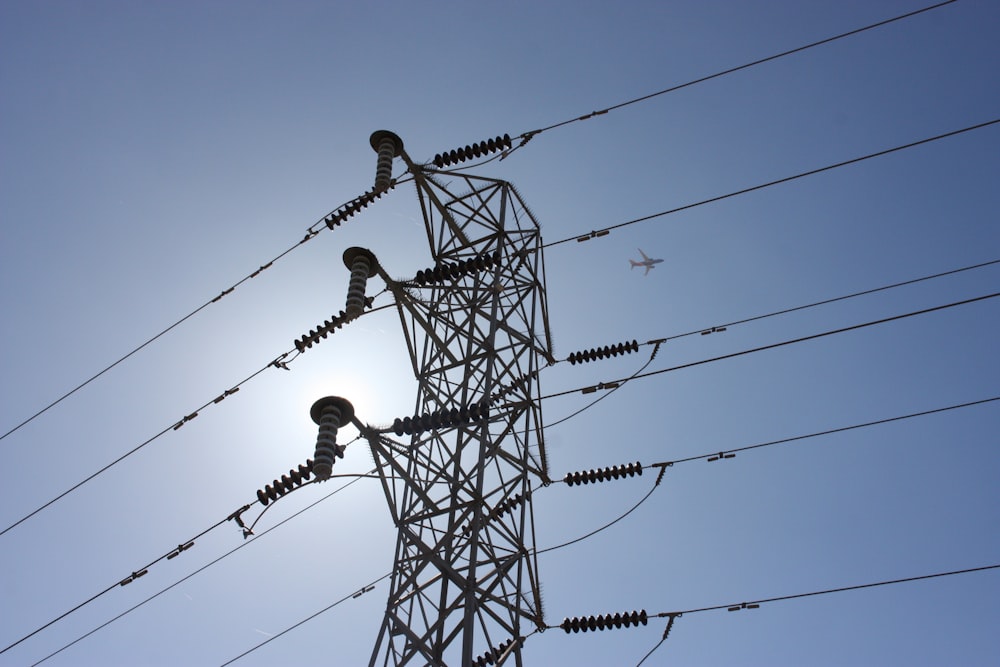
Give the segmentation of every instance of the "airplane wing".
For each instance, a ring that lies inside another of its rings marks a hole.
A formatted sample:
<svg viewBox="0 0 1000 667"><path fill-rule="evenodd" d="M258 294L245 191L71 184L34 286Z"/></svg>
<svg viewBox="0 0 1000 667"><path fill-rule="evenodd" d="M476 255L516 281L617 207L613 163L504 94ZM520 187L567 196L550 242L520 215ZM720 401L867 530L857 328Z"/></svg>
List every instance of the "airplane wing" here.
<svg viewBox="0 0 1000 667"><path fill-rule="evenodd" d="M651 265L647 264L646 266L645 264L645 271L644 276L648 275L650 269L655 268Z"/></svg>
<svg viewBox="0 0 1000 667"><path fill-rule="evenodd" d="M648 262L650 259L642 250L637 248L644 261Z"/></svg>

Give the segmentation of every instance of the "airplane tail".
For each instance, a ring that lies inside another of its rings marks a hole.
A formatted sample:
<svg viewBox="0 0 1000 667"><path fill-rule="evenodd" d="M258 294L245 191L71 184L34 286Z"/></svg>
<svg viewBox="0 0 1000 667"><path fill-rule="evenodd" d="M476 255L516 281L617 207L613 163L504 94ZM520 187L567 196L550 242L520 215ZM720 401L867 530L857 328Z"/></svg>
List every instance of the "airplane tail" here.
<svg viewBox="0 0 1000 667"><path fill-rule="evenodd" d="M642 266L642 263L631 259L629 259L630 265L630 269L633 269L638 266Z"/></svg>

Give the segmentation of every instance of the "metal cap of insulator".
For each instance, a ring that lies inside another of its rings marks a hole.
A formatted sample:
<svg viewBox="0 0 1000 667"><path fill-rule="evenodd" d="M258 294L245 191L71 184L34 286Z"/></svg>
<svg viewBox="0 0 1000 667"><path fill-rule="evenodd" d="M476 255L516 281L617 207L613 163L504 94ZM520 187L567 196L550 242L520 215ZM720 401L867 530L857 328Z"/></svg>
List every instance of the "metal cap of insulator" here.
<svg viewBox="0 0 1000 667"><path fill-rule="evenodd" d="M364 256L368 260L370 268L370 275L375 273L379 265L378 261L374 254L368 249L360 247L348 247L343 254L344 266L350 270L353 266L355 258L359 256Z"/></svg>
<svg viewBox="0 0 1000 667"><path fill-rule="evenodd" d="M335 459L342 456L340 449L335 442L338 428L352 419L354 415L353 405L345 399L340 397L329 396L320 399L313 404L310 411L310 416L319 427L313 465L313 473L319 482L330 478Z"/></svg>
<svg viewBox="0 0 1000 667"><path fill-rule="evenodd" d="M378 155L374 191L383 192L389 188L392 180L392 159L401 155L403 148L403 141L395 134L386 130L380 130L373 133L370 138L370 144Z"/></svg>

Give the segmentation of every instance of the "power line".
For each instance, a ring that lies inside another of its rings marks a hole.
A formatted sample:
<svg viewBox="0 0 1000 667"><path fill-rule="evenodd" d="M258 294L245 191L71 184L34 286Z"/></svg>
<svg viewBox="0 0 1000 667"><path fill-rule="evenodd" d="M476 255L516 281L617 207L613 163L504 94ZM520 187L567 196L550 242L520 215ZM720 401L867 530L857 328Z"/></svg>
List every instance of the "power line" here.
<svg viewBox="0 0 1000 667"><path fill-rule="evenodd" d="M1000 400L1000 395L989 398L902 415L795 436L698 455L675 460L643 465L635 464L641 476L641 468L661 468L653 488L631 508L617 518L595 530L573 540L548 548L536 550L536 555L574 544L590 537L610 527L628 516L648 499L661 482L667 469L677 464L699 460L718 460L730 458L736 453L854 430L980 405ZM606 481L610 477L600 474L608 472L606 468L604 472L591 470L589 474L583 473L586 479L584 483ZM569 473L562 481L567 482L574 473ZM619 474L612 477L618 478Z"/></svg>
<svg viewBox="0 0 1000 667"><path fill-rule="evenodd" d="M349 594L341 598L324 608L316 612L258 644L237 656L220 665L220 667L226 667L274 640L295 629L344 602L351 599L355 599L370 591L380 582L391 576L393 572L388 572L377 579Z"/></svg>
<svg viewBox="0 0 1000 667"><path fill-rule="evenodd" d="M261 538L354 484L365 477L359 476L354 479L287 517L281 521L199 568L121 613L70 642L31 665L35 667L132 612L193 577ZM367 474L372 474L373 470Z"/></svg>
<svg viewBox="0 0 1000 667"><path fill-rule="evenodd" d="M380 197L382 193L367 192L362 195L342 204L308 228L304 238L234 284L150 338L86 380L76 386L0 436L1 440L12 434L106 373L206 308L219 301L244 283L254 278L293 251L319 234L323 226L333 229L355 214L374 200ZM391 183L395 186L396 180Z"/></svg>
<svg viewBox="0 0 1000 667"><path fill-rule="evenodd" d="M628 378L621 379L601 384L608 386L628 380L643 378L689 368L714 362L821 338L903 319L982 301L1000 296L1000 291L990 294L984 295L942 305L902 314L841 328L736 352L641 374ZM581 391L586 392L592 388L586 387L562 391L544 396L542 400L548 399Z"/></svg>
<svg viewBox="0 0 1000 667"><path fill-rule="evenodd" d="M801 593L780 596L750 601L710 606L682 611L657 613L655 617L662 618L666 617L670 618L672 623L674 618L696 613L726 609L731 612L747 609L755 609L764 604L857 590L914 582L932 579L986 571L1000 568L1000 563L978 567L902 578ZM666 640L666 632L664 636L653 648L636 666L640 665Z"/></svg>
<svg viewBox="0 0 1000 667"><path fill-rule="evenodd" d="M857 424L819 432L730 449L726 452L735 452L748 450L866 427L954 410L1000 400L1000 396L981 400L887 418L861 424ZM706 454L701 456L685 458L676 461L653 464L645 467L660 467L661 471L653 486L636 504L613 520L586 534L564 543L534 551L535 555L563 548L587 539L611 527L627 517L642 505L652 494L662 481L666 468L675 464L709 457L713 454ZM343 602L344 598L296 623L280 633L226 663L222 667L241 658L272 640L316 617ZM657 617L672 616L680 617L683 613L692 613L701 609L685 612L671 612L658 614ZM756 602L774 601L819 594L811 593ZM923 577L911 578L911 580L943 575L930 575ZM867 584L856 588L868 587L881 584ZM392 573L388 573L376 581L380 581ZM732 604L715 608L732 607ZM364 587L358 590L364 591Z"/></svg>
<svg viewBox="0 0 1000 667"><path fill-rule="evenodd" d="M892 417L796 436L749 445L675 460L651 464L647 467L668 467L676 464L699 460L705 460L725 454L725 455L799 441L806 439L849 431L919 417L980 405L1000 400L1000 395L989 398Z"/></svg>
<svg viewBox="0 0 1000 667"><path fill-rule="evenodd" d="M953 3L957 0L949 0L910 12L802 46L715 73L617 104L600 111L595 111L588 114L570 119L539 129L527 132L520 135L522 142L519 147L525 144L538 134L573 123L589 119L628 106L645 101L672 92L746 69L832 42L927 12Z"/></svg>
<svg viewBox="0 0 1000 667"><path fill-rule="evenodd" d="M728 453L740 452L873 426L965 408L1000 400L999 396L856 424L724 450ZM122 613L64 646L35 664L43 662L110 624L204 570L252 542L298 516L363 478L368 477L373 471L369 471L283 520L277 524L190 574ZM536 555L563 548L587 539L616 524L631 514L649 498L662 481L666 468L681 463L705 459L715 456L715 452L669 461L650 464L645 468L660 467L661 471L652 488L634 505L618 517L596 529L570 541L546 548L534 550ZM17 641L1 651L3 653L113 589L121 583L108 588ZM341 600L295 624L284 631L229 661L234 662L279 636L336 606ZM230 519L226 519L197 535L191 542ZM377 583L392 573L387 573L372 583ZM149 564L147 568L168 556L164 556Z"/></svg>
<svg viewBox="0 0 1000 667"><path fill-rule="evenodd" d="M666 342L694 335L703 335L713 333L730 327L804 310L896 288L914 284L989 266L1000 263L1000 259L996 259L947 271L864 290L841 296L821 300L802 305L736 320L709 327L704 327L683 333L670 336L645 343L650 344L658 342Z"/></svg>
<svg viewBox="0 0 1000 667"><path fill-rule="evenodd" d="M178 430L188 422L199 416L202 411L221 402L226 398L239 391L241 387L263 373L270 368L278 368L290 371L288 364L302 354L301 350L294 351L290 350L279 356L232 387L202 405L133 448L43 504L0 531L0 537L39 513L131 456L169 432ZM367 314L389 306L384 306L377 309L372 309ZM323 339L330 332L323 333Z"/></svg>
<svg viewBox="0 0 1000 667"><path fill-rule="evenodd" d="M547 429L574 417L606 398L644 371L652 361L662 343L693 335L704 335L724 331L730 327L841 301L951 275L1000 263L999 259L990 261L878 287L864 290L846 295L821 300L798 306L783 309L709 327L705 327L687 332L649 341L643 344L656 346L649 360L633 375L617 384L611 382L608 386L598 385L599 389L609 388L611 390L582 408L552 423L546 425ZM568 358L572 361L573 355Z"/></svg>
<svg viewBox="0 0 1000 667"><path fill-rule="evenodd" d="M725 450L726 454L749 450L824 435L880 424L926 415L993 401L1000 400L1000 396L977 401L900 416L835 429L742 447L734 449ZM954 306L973 302L1000 295L1000 293L991 295L931 308L916 312L884 319L869 323L848 327L825 333L754 349L717 358L712 360L721 359L771 348L795 342L799 342L875 324L891 321L918 314L922 314ZM593 532L565 544L540 550L535 553L542 553L575 543L605 529L627 516L646 500L651 495L653 488L640 502L619 518ZM618 381L616 385L612 390L619 388L624 382L639 377L645 377L702 363L710 360L685 365L644 374L639 371L628 378ZM0 652L4 652L13 646L76 610L112 589L113 585L92 598L59 617ZM677 463L708 458L716 455L712 453L690 457L683 459L655 464L649 467L660 467L664 469ZM642 368L646 368L655 356L655 350L650 359ZM557 424L578 414L581 410L561 420ZM554 394L543 398L550 398L562 394ZM166 557L164 556L150 564L151 565ZM662 478L662 472L654 488ZM722 451L718 456L722 458ZM220 522L217 526L225 522Z"/></svg>
<svg viewBox="0 0 1000 667"><path fill-rule="evenodd" d="M580 242L608 234L612 230L636 224L752 192L871 159L983 128L1000 123L1000 117L960 129L869 154L764 183L678 207L645 216L592 231L582 236L569 237L541 246L546 248L575 240Z"/></svg>

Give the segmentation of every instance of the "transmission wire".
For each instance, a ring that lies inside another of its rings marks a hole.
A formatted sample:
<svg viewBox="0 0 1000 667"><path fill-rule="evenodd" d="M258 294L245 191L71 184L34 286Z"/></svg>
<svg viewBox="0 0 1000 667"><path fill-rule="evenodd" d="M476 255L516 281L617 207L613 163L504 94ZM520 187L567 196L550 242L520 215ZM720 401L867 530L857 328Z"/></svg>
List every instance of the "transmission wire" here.
<svg viewBox="0 0 1000 667"><path fill-rule="evenodd" d="M592 231L587 234L570 237L545 244L541 248L546 248L574 240L585 241L605 234L613 230L720 201L831 170L947 138L1000 123L999 118L960 129L865 155L746 188L645 216Z"/></svg>
<svg viewBox="0 0 1000 667"><path fill-rule="evenodd" d="M665 373L689 368L705 364L798 343L899 320L998 297L1000 292L994 293L902 314L841 328L740 351L641 374L633 376L629 380L649 377ZM540 398L544 400L577 392L582 389L578 388L554 393ZM622 382L626 379L619 379L606 384L612 384L616 382Z"/></svg>
<svg viewBox="0 0 1000 667"><path fill-rule="evenodd" d="M360 476L334 490L267 529L208 563L192 572L102 624L75 639L54 652L34 663L31 667L35 667L135 610L191 578L259 539L352 485L364 478Z"/></svg>
<svg viewBox="0 0 1000 667"><path fill-rule="evenodd" d="M715 73L617 104L600 111L595 111L583 116L570 119L539 129L523 133L518 137L522 139L521 147L540 133L597 116L668 93L672 92L717 78L762 64L870 30L954 3L957 0L949 0L910 12L802 46Z"/></svg>
<svg viewBox="0 0 1000 667"><path fill-rule="evenodd" d="M173 423L72 486L34 510L23 516L12 524L0 531L0 537L63 498L153 442L172 430L177 430L186 423L198 415L207 408L220 402L244 385L272 367L288 370L287 364L298 358L303 353L296 350L289 350L235 385L219 396L208 401L180 420ZM361 317L391 306L393 304L389 304L365 312L350 322L355 321Z"/></svg>
<svg viewBox="0 0 1000 667"><path fill-rule="evenodd" d="M985 566L896 579L809 592L781 596L737 603L712 606L675 612L666 612L655 614L655 618L672 617L680 617L684 615L724 609L734 611L747 608L753 605L785 601L802 598L871 588L906 583L910 583L925 580L991 570L1000 568L1000 563ZM638 663L637 667L663 643L665 637Z"/></svg>
<svg viewBox="0 0 1000 667"><path fill-rule="evenodd" d="M220 667L225 667L235 662L272 641L295 629L344 602L350 599L354 599L367 592L377 584L392 575L392 572L388 572L377 579L347 595L341 598L324 608L297 622L278 633L261 642L237 656L220 665Z"/></svg>
<svg viewBox="0 0 1000 667"><path fill-rule="evenodd" d="M284 251L219 294L195 309L92 376L1 435L0 440L4 439L91 383L155 341L214 303L219 301L244 283L250 280L304 244L317 236L327 218L358 199L354 198L345 202L326 215L307 229L305 236L298 242Z"/></svg>

